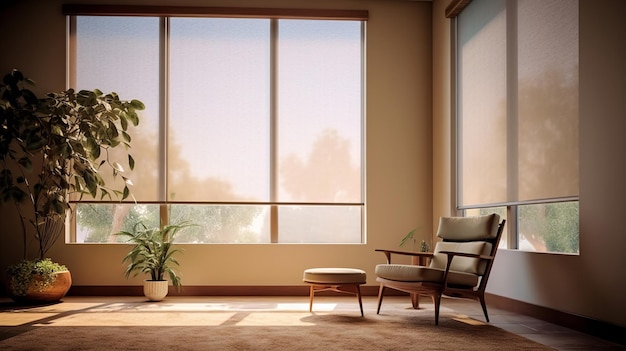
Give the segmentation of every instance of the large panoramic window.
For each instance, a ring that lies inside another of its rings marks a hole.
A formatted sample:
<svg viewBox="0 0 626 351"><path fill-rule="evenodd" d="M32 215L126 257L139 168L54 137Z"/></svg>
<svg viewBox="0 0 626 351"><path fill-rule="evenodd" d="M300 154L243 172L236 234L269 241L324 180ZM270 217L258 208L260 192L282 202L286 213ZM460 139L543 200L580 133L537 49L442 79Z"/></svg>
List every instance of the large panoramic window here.
<svg viewBox="0 0 626 351"><path fill-rule="evenodd" d="M469 214L496 212L509 219L509 232L503 245L509 248L542 252L579 253L578 196L578 2L569 0L549 0L541 1L473 0L457 18L458 112L458 208Z"/></svg>
<svg viewBox="0 0 626 351"><path fill-rule="evenodd" d="M131 16L70 15L70 86L77 89L97 89L116 92L123 98L141 100L148 107L142 112L139 126L132 130L131 153L136 161L134 171L127 175L133 182L133 201L124 203L84 198L76 202L70 237L73 242L118 242L114 232L131 229L139 221L149 226L187 222L195 224L180 233L177 241L188 243L362 243L364 210L363 182L364 134L363 87L364 59L364 19L331 19L240 17Z"/></svg>

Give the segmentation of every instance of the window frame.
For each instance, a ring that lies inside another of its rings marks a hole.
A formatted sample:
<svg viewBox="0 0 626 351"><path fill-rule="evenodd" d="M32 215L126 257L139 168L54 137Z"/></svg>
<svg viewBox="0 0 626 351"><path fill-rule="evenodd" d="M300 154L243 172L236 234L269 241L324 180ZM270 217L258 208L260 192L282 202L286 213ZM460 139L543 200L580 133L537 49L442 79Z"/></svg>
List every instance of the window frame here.
<svg viewBox="0 0 626 351"><path fill-rule="evenodd" d="M167 61L169 46L169 19L180 17L215 18L257 18L270 20L270 53L271 57L270 80L270 118L271 122L270 143L270 201L173 201L167 199L167 179L158 180L160 192L158 201L91 201L87 200L73 201L72 206L75 212L77 204L159 204L159 219L161 223L169 223L170 205L245 205L270 206L270 243L280 243L278 231L278 210L280 206L360 206L360 245L365 243L365 119L365 79L366 25L369 14L367 10L347 10L264 8L157 6L64 4L62 9L68 20L68 86L75 86L76 68L75 62L77 57L75 41L76 20L77 16L109 16L158 17L160 22L160 39L161 47L160 74L167 76L169 68ZM328 20L361 21L361 87L360 160L360 202L285 202L276 200L277 177L276 146L277 139L273 134L275 133L277 92L276 81L276 51L278 36L278 21L285 19ZM167 147L163 141L167 139L168 106L168 83L165 77L160 84L161 93L164 97L161 103L159 117L159 141L160 174L167 174ZM71 216L68 220L68 241L77 244L77 227L76 216ZM327 244L346 244L341 242Z"/></svg>
<svg viewBox="0 0 626 351"><path fill-rule="evenodd" d="M458 16L473 0L452 0L445 10L446 17L451 19L451 55L453 76L451 81L453 85L451 98L452 102L453 124L452 156L453 163L452 167L453 177L454 210L461 216L476 215L476 211L504 208L506 212L500 214L507 222L501 248L514 250L562 255L580 255L580 240L578 236L578 248L577 252L537 251L532 251L520 249L521 236L519 231L520 223L520 207L527 206L549 204L563 204L575 202L579 205L579 195L572 196L550 197L530 200L512 201L464 205L461 204L462 185L461 148L462 143L461 118L459 99L461 87L459 83L460 61ZM507 104L507 122L514 121L508 124L507 135L516 138L517 128L517 106L519 98L516 85L518 82L517 71L508 68L506 74ZM507 16L506 32L507 42L506 65L513 63L517 65L517 56L511 59L510 54L518 55L516 51L511 53L511 46L517 45L517 29L511 30L511 26L517 26L517 10L509 12L509 6L513 4L517 5L517 0L506 2ZM513 154L517 157L516 145L511 146L507 141L507 160ZM507 167L508 177L513 173L515 178L519 175Z"/></svg>

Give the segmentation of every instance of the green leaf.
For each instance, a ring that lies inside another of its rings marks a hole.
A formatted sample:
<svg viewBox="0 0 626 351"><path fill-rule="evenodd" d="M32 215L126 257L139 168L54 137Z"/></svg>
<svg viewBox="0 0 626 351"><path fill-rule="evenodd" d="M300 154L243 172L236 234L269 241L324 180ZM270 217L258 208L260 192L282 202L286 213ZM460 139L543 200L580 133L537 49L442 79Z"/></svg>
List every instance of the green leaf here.
<svg viewBox="0 0 626 351"><path fill-rule="evenodd" d="M119 132L116 126L114 126L116 125L111 123L108 129L106 129L106 133L109 139L114 139L119 137Z"/></svg>
<svg viewBox="0 0 626 351"><path fill-rule="evenodd" d="M50 201L50 205L53 211L58 214L60 215L64 215L65 213L65 209L64 202L57 199L51 199Z"/></svg>
<svg viewBox="0 0 626 351"><path fill-rule="evenodd" d="M130 101L131 106L135 109L138 110L143 110L145 109L145 105L139 100L134 99Z"/></svg>
<svg viewBox="0 0 626 351"><path fill-rule="evenodd" d="M37 105L39 102L39 100L33 92L29 90L25 89L23 89L22 92L24 98L27 103L31 105Z"/></svg>
<svg viewBox="0 0 626 351"><path fill-rule="evenodd" d="M129 166L131 170L134 170L135 165L135 161L131 154L128 155L128 160Z"/></svg>
<svg viewBox="0 0 626 351"><path fill-rule="evenodd" d="M131 121L134 126L137 126L139 123L139 119L137 113L133 111L132 111L128 113L127 118Z"/></svg>
<svg viewBox="0 0 626 351"><path fill-rule="evenodd" d="M126 131L128 128L128 122L126 118L125 117L121 117L123 118L120 118L120 123L123 130L124 131Z"/></svg>
<svg viewBox="0 0 626 351"><path fill-rule="evenodd" d="M110 201L112 198L110 194L106 189L102 188L101 189L101 194L100 199L103 200L106 196Z"/></svg>
<svg viewBox="0 0 626 351"><path fill-rule="evenodd" d="M127 132L123 131L122 134L123 139L127 142L130 142L131 141L131 137Z"/></svg>
<svg viewBox="0 0 626 351"><path fill-rule="evenodd" d="M405 237L401 240L400 247L402 247L410 240L414 240L414 235L417 229L418 228L414 228L414 229L407 233Z"/></svg>
<svg viewBox="0 0 626 351"><path fill-rule="evenodd" d="M96 179L95 174L93 174L91 170L86 170L83 175L84 181L85 181L85 185L88 191L92 196L92 197L96 197L96 194L98 186Z"/></svg>
<svg viewBox="0 0 626 351"><path fill-rule="evenodd" d="M29 157L23 157L18 160L18 164L28 171L32 171L33 168L32 161Z"/></svg>
<svg viewBox="0 0 626 351"><path fill-rule="evenodd" d="M115 161L112 165L113 168L119 172L124 172L124 168L123 167L120 163L116 162Z"/></svg>
<svg viewBox="0 0 626 351"><path fill-rule="evenodd" d="M89 156L89 159L94 160L98 159L100 157L101 151L100 145L98 143L95 139L90 137L89 139L88 137L85 143L87 144L86 151L89 153L85 156Z"/></svg>

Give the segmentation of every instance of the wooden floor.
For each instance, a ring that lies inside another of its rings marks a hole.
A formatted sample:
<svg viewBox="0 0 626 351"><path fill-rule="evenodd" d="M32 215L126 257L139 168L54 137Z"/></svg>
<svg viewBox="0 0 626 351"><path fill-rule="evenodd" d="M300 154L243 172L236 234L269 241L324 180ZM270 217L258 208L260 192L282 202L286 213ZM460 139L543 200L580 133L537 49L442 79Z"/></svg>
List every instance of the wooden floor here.
<svg viewBox="0 0 626 351"><path fill-rule="evenodd" d="M491 324L513 333L520 335L532 340L551 347L557 350L626 350L626 347L573 330L530 317L487 306ZM484 316L479 303L474 301L459 299L446 299L442 301L442 305L481 321L484 321ZM430 308L425 303L423 307Z"/></svg>
<svg viewBox="0 0 626 351"><path fill-rule="evenodd" d="M534 341L551 347L557 350L626 350L626 346L622 346L611 342L533 318L488 306L491 324ZM344 295L335 296L315 296L313 310L332 307L332 310L338 313L351 313L360 314L359 306L356 297ZM441 308L465 315L480 322L484 322L484 316L480 304L474 301L459 299L443 298ZM263 296L261 297L234 297L233 300L242 301L248 303L287 302L293 303L301 301L303 308L308 309L309 298L304 296L277 296L273 297ZM377 300L375 296L363 296L363 308L365 316L376 314ZM406 303L408 309L411 305L409 297L397 296L386 296L381 309L381 313L385 313L385 303ZM105 297L70 297L64 299L68 301L78 300L101 301L119 300L120 297L109 296ZM433 306L427 298L422 298L420 308L433 310ZM8 304L12 304L11 300L4 298L0 298L0 303L6 308ZM143 297L131 297L131 299L143 299ZM171 297L172 301L177 297ZM506 349L505 344L502 349Z"/></svg>

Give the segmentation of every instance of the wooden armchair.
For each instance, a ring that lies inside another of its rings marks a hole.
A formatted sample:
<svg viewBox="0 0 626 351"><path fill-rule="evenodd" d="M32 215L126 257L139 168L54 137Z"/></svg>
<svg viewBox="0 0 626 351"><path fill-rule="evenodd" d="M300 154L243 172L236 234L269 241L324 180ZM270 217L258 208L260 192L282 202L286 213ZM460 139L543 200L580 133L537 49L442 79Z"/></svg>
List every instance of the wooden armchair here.
<svg viewBox="0 0 626 351"><path fill-rule="evenodd" d="M442 241L437 242L434 252L415 252L377 249L387 257L387 263L377 265L375 271L380 286L378 298L377 315L380 311L385 289L389 288L409 293L414 309L419 307L419 295L426 295L432 298L435 308L435 324L438 325L440 304L442 295L475 299L480 301L487 322L489 322L484 296L485 290L498 246L504 228L505 220L500 221L499 214L469 217L441 217L437 234ZM408 255L413 257L413 264L391 264L392 255Z"/></svg>

